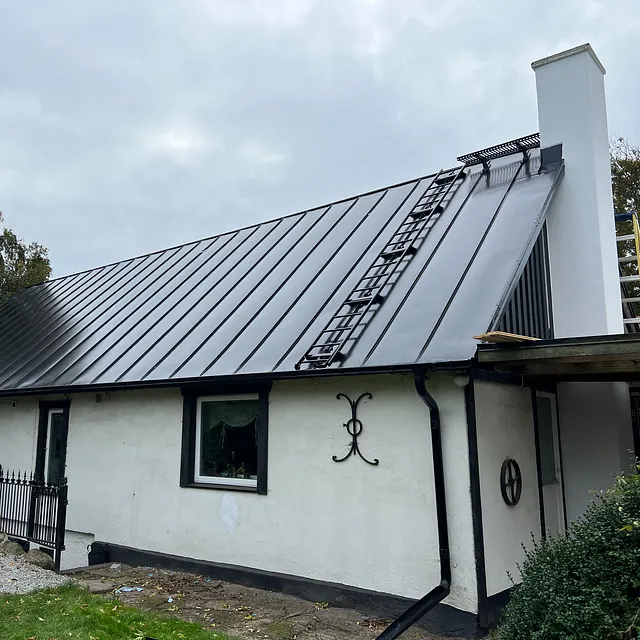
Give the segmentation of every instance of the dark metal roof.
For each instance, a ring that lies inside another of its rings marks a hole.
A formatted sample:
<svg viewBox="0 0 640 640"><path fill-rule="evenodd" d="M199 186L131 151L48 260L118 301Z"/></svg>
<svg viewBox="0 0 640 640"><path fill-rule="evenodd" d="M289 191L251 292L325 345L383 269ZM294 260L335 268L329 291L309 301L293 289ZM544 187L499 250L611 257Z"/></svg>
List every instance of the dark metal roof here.
<svg viewBox="0 0 640 640"><path fill-rule="evenodd" d="M57 279L29 289L9 300L0 310L0 393L135 383L155 383L209 377L243 375L293 375L297 363L433 180L429 176L229 233ZM493 161L489 173L471 170L421 244L343 362L327 371L402 367L420 364L469 360L477 349L473 336L488 329L498 316L509 289L515 286L519 266L533 246L555 186L564 172L562 163L539 170L539 151L534 149L527 164L519 154Z"/></svg>

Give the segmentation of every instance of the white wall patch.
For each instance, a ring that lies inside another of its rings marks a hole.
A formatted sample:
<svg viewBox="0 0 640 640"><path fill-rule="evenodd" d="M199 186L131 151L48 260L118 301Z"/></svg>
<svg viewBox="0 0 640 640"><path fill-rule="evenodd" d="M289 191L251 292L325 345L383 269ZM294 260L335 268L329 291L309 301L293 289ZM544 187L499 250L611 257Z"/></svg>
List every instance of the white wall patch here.
<svg viewBox="0 0 640 640"><path fill-rule="evenodd" d="M228 531L234 533L238 523L239 515L239 507L234 496L230 494L225 494L222 498L220 504L220 517L223 524Z"/></svg>

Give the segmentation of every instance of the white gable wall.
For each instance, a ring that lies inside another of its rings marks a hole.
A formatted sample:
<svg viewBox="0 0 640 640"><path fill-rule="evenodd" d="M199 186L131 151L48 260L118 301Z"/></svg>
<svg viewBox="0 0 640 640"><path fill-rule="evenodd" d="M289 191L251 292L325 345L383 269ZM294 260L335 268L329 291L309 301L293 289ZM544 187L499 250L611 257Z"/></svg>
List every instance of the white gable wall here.
<svg viewBox="0 0 640 640"><path fill-rule="evenodd" d="M75 551L63 558L64 566L77 565L82 558L82 543L95 539L152 551L309 577L418 599L440 582L429 412L415 391L411 375L345 377L275 383L270 396L269 429L268 496L232 491L179 488L183 400L178 389L122 392L105 395L99 405L94 394L71 395L67 471L69 482L68 529L74 531ZM441 409L453 571L452 595L445 602L467 611L476 612L476 587L469 486L466 418L463 391L444 375L427 382ZM342 425L351 416L347 401L335 399L340 391L354 398L368 390L374 398L360 403L358 414L365 428L359 442L364 456L381 459L379 467L371 467L355 456L342 463L332 462L332 456L345 454L351 439ZM0 414L0 444L16 432L7 428ZM37 402L24 400L33 404L29 424L34 424ZM31 452L33 440L23 444Z"/></svg>

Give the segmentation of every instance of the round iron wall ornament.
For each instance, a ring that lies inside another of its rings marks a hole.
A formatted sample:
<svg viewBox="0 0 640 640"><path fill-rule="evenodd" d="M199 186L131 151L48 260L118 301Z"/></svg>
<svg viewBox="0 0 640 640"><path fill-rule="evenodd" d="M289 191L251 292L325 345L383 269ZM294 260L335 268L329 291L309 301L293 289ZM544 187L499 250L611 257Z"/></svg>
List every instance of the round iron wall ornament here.
<svg viewBox="0 0 640 640"><path fill-rule="evenodd" d="M500 475L500 484L502 496L506 504L510 506L516 506L520 500L522 489L522 477L520 467L516 460L508 458L502 464Z"/></svg>

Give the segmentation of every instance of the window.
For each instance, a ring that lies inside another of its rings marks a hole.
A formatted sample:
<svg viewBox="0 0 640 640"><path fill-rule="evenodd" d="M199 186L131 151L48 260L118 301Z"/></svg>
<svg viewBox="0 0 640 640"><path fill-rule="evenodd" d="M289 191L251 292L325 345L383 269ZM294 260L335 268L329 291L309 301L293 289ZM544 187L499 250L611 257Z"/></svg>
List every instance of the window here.
<svg viewBox="0 0 640 640"><path fill-rule="evenodd" d="M64 478L69 418L69 401L40 401L38 437L35 476L49 484L57 484Z"/></svg>
<svg viewBox="0 0 640 640"><path fill-rule="evenodd" d="M218 394L199 394L184 392L183 443L181 486L186 487L245 490L266 494L267 426L268 391L250 393Z"/></svg>
<svg viewBox="0 0 640 640"><path fill-rule="evenodd" d="M554 435L555 428L554 423L554 409L552 398L548 396L537 395L536 399L537 405L538 435L540 462L541 482L542 486L557 483L558 479L556 455L556 445Z"/></svg>
<svg viewBox="0 0 640 640"><path fill-rule="evenodd" d="M64 475L64 470L62 467L63 451L63 442L65 438L66 428L66 417L62 408L50 409L48 415L48 425L47 450L45 462L45 479L48 484L58 484Z"/></svg>

